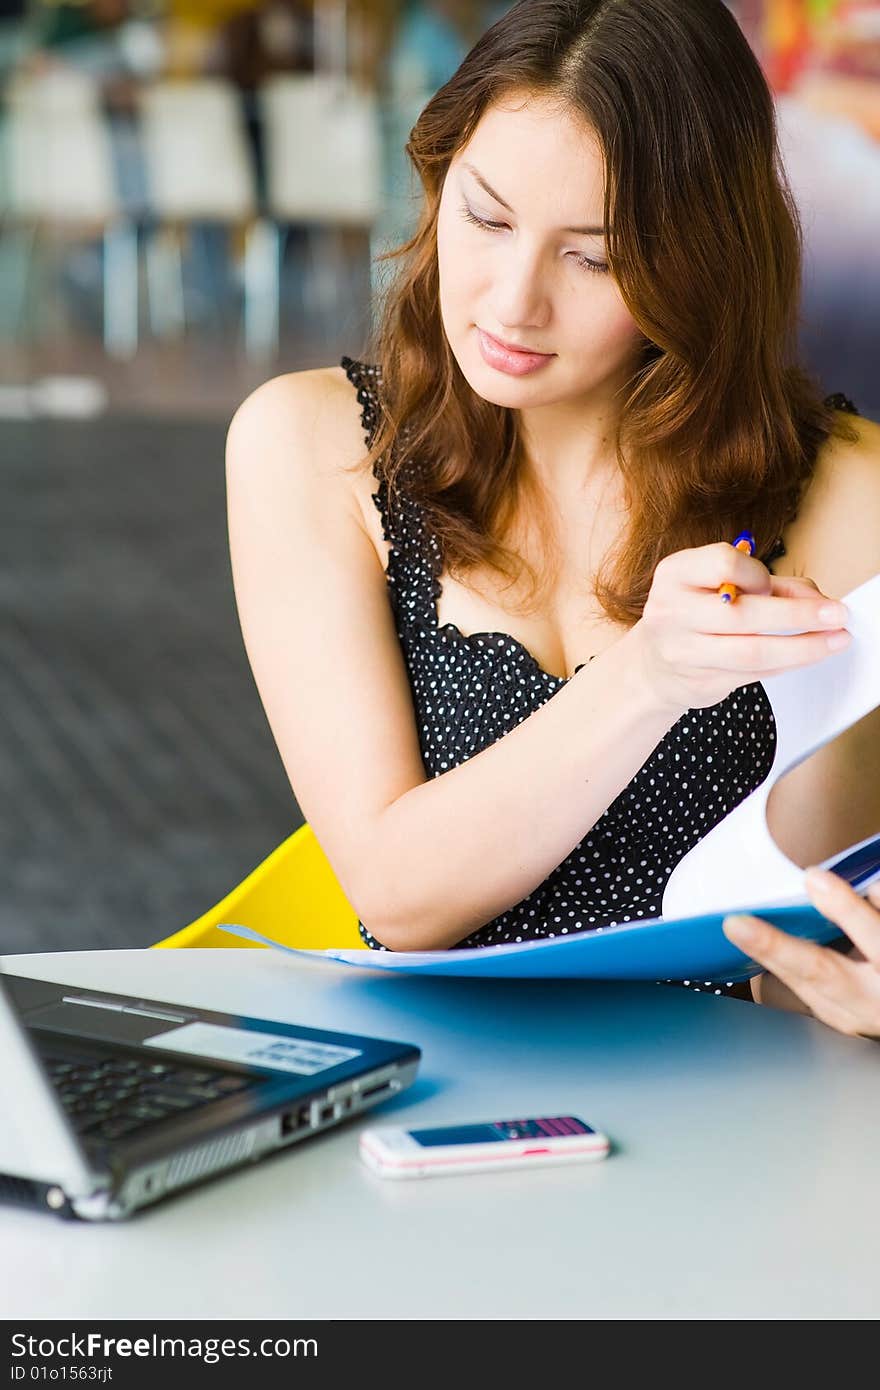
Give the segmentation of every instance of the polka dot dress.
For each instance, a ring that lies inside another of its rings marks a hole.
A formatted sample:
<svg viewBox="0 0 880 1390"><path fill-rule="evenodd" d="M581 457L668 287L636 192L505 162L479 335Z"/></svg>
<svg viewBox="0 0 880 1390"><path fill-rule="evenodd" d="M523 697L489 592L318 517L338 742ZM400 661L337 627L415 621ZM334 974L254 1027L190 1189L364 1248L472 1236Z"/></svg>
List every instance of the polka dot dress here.
<svg viewBox="0 0 880 1390"><path fill-rule="evenodd" d="M768 776L777 739L772 709L760 683L740 688L715 706L687 711L661 741L640 770L570 854L526 898L476 930L451 949L494 945L589 931L660 916L664 887L677 862ZM437 777L493 744L561 690L569 678L548 674L518 640L499 631L464 635L453 623L438 624L437 612L443 556L416 503L406 495L407 462L399 481L392 513L387 485L376 470L378 489L373 496L390 549L387 570L388 592L411 686L423 761L428 777ZM344 356L340 362L357 392L366 439L371 444L378 424L377 368ZM687 982L687 986L728 993L730 982ZM369 947L386 950L360 923L360 934ZM785 552L780 542L764 563Z"/></svg>

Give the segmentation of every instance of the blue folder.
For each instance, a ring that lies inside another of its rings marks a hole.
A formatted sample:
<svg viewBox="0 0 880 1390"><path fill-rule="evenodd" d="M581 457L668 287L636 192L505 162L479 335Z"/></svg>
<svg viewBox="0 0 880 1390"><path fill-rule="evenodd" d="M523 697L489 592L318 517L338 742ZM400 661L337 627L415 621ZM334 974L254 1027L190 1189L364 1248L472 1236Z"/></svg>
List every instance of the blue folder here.
<svg viewBox="0 0 880 1390"><path fill-rule="evenodd" d="M299 956L376 972L491 978L572 978L622 980L676 980L736 982L751 978L763 968L737 949L722 932L723 913L670 920L656 919L515 944L428 952L399 952L335 948L324 950L302 950L284 946L242 925L223 924L221 930ZM797 936L826 944L844 933L807 904L752 908L750 912Z"/></svg>

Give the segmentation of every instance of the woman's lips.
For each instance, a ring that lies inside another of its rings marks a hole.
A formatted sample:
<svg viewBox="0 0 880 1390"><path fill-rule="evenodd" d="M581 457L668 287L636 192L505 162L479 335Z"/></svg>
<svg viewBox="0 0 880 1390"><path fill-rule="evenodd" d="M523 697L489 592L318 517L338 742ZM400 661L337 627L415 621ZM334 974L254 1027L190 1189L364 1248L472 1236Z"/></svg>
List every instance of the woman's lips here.
<svg viewBox="0 0 880 1390"><path fill-rule="evenodd" d="M544 354L527 352L507 348L495 338L478 328L478 338L481 354L487 364L507 374L518 376L529 374L549 362L554 354Z"/></svg>

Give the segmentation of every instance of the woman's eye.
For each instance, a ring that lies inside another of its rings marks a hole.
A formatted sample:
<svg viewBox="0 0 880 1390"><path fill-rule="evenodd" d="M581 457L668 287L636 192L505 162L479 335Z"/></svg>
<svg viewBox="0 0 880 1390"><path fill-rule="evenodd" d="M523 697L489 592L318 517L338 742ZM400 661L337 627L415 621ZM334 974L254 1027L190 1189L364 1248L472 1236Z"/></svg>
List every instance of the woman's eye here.
<svg viewBox="0 0 880 1390"><path fill-rule="evenodd" d="M462 205L460 211L465 220L471 224L485 230L496 231L504 228L507 224L500 222L495 222L479 217L466 205ZM609 272L609 265L594 261L576 252L569 253L575 260L579 267L596 274L605 274Z"/></svg>
<svg viewBox="0 0 880 1390"><path fill-rule="evenodd" d="M461 209L462 214L466 220L475 225L484 229L495 230L502 228L507 224L487 220L477 216L470 208L465 205Z"/></svg>

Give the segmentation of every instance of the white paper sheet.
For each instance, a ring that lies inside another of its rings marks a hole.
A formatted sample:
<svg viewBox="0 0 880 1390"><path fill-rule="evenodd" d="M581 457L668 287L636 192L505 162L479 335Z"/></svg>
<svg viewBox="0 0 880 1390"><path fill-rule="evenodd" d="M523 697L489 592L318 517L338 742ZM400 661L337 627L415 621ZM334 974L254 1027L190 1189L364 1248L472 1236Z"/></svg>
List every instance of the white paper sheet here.
<svg viewBox="0 0 880 1390"><path fill-rule="evenodd" d="M795 864L775 845L768 828L765 809L773 787L788 771L880 705L880 574L844 597L852 617L848 626L854 637L849 647L819 663L767 679L763 684L774 713L778 744L769 777L701 840L676 866L667 882L662 903L662 916L667 919L779 902L803 892L803 869Z"/></svg>

